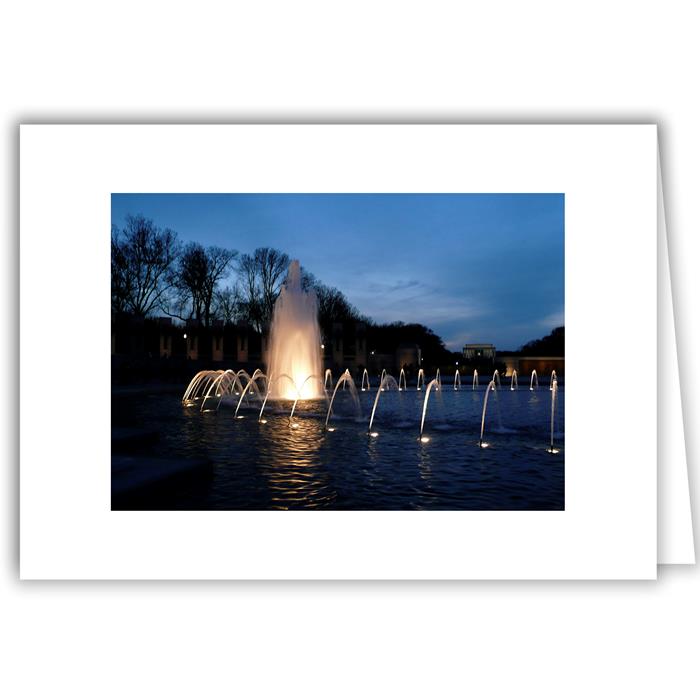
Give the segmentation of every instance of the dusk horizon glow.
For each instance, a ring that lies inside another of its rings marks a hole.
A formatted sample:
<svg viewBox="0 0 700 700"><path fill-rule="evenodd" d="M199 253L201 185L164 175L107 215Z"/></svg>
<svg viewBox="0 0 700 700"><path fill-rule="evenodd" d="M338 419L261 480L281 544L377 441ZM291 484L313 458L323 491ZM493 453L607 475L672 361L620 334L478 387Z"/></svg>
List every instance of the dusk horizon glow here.
<svg viewBox="0 0 700 700"><path fill-rule="evenodd" d="M493 343L500 349L516 350L525 343L548 334L556 326L564 325L564 194L112 194L112 224L122 229L129 214L146 216L159 227L174 229L181 241L226 247L246 254L264 246L281 249L326 285L339 288L359 311L379 323L399 321L423 324L441 336L449 350L460 351L465 343Z"/></svg>

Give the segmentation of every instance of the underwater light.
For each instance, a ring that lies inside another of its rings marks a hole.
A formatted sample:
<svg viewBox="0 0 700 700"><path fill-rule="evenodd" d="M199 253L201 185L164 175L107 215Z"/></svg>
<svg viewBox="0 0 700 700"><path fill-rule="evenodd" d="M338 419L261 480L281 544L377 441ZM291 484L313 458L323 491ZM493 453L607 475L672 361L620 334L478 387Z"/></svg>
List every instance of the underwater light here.
<svg viewBox="0 0 700 700"><path fill-rule="evenodd" d="M424 436L420 438L420 442L423 443L427 443L431 440L429 439L431 438Z"/></svg>

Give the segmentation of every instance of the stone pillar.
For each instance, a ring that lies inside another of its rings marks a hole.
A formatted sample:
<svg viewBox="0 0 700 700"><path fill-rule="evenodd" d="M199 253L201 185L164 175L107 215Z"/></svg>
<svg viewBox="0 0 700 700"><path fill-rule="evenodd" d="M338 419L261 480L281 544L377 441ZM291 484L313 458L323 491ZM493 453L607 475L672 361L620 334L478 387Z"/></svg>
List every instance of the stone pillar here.
<svg viewBox="0 0 700 700"><path fill-rule="evenodd" d="M248 363L248 330L240 325L237 329L236 342L236 359L238 363Z"/></svg>
<svg viewBox="0 0 700 700"><path fill-rule="evenodd" d="M211 341L212 346L211 351L212 357L212 361L217 362L222 362L224 357L223 346L223 334L217 328L212 332Z"/></svg>
<svg viewBox="0 0 700 700"><path fill-rule="evenodd" d="M187 359L194 360L198 360L198 338L192 332L188 332L186 340L186 355Z"/></svg>

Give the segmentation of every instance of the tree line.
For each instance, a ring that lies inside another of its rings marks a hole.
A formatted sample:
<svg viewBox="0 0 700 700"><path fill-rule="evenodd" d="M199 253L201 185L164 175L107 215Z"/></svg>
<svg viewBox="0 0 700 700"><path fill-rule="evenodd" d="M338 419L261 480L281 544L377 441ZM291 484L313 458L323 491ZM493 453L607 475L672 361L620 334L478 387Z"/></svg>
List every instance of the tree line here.
<svg viewBox="0 0 700 700"><path fill-rule="evenodd" d="M532 340L526 343L521 347L520 352L527 355L560 356L564 357L565 351L565 327L561 326L553 329L551 333L544 337L536 340Z"/></svg>
<svg viewBox="0 0 700 700"><path fill-rule="evenodd" d="M257 332L262 332L271 320L275 302L285 279L290 260L286 253L270 247L258 248L250 254L216 246L206 247L194 242L182 243L172 229L158 227L152 220L140 215L128 215L123 228L112 226L111 243L111 292L113 312L144 316L165 315L187 322L193 320L207 328L216 320L226 323L248 322ZM302 267L302 285L306 290L313 289L318 300L320 325L325 328L334 321L356 320L371 323L370 319L362 316L340 290L326 285Z"/></svg>
<svg viewBox="0 0 700 700"><path fill-rule="evenodd" d="M112 311L143 316L166 315L184 322L195 321L208 328L215 320L229 324L245 322L262 334L271 321L274 307L290 263L289 255L275 248L261 247L248 254L217 246L206 247L194 242L182 243L174 231L156 226L152 220L140 215L129 215L121 229L113 225L111 239ZM396 323L377 324L359 312L338 289L324 284L309 271L302 268L302 285L305 290L314 289L318 302L320 327L327 332L331 330L333 322L362 321L367 325L368 341L377 352L391 352L402 342L416 343L421 347L423 354L437 363L459 361L461 356L446 349L441 338L425 325ZM528 342L519 349L522 354L564 355L564 327L559 327L546 337Z"/></svg>

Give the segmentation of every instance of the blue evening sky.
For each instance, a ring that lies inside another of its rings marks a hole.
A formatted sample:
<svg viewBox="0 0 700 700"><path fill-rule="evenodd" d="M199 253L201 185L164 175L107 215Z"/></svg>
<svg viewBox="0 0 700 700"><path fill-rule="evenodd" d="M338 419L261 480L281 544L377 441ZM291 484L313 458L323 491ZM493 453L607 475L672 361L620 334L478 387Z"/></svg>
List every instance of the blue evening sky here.
<svg viewBox="0 0 700 700"><path fill-rule="evenodd" d="M275 247L300 260L302 265L327 285L338 287L361 312L379 322L419 322L435 330L451 350L461 350L463 343L494 343L499 349L514 349L564 323L564 194L112 194L112 223L121 228L127 214L144 214L159 226L175 229L181 240L226 247L249 253L261 246Z"/></svg>

